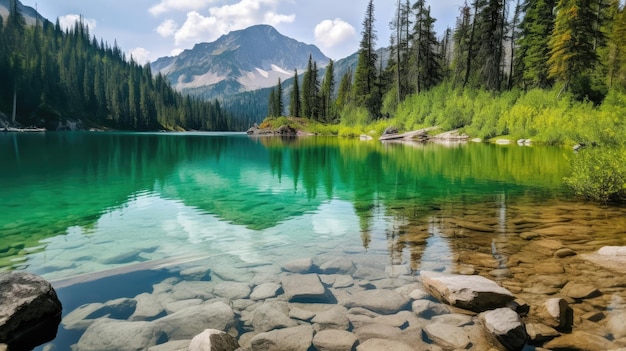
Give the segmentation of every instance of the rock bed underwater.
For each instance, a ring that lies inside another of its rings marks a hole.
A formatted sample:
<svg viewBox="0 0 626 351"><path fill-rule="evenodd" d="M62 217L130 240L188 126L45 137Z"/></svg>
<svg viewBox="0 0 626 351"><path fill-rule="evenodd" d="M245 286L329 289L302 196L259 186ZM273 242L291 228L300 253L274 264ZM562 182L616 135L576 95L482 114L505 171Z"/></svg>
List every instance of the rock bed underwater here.
<svg viewBox="0 0 626 351"><path fill-rule="evenodd" d="M75 338L65 346L55 340L42 348L47 351L61 350L71 346L74 351L99 350L188 350L192 338L208 329L218 329L236 337L242 350L360 350L497 350L514 349L527 334L524 350L622 350L626 348L626 211L622 208L604 208L585 204L557 203L549 206L508 206L504 220L484 215L499 210L493 206L445 210L421 224L405 223L396 228L398 234L386 239L386 249L377 249L319 248L318 254L305 250L308 258L295 259L297 252L286 254L283 262L270 261L246 262L237 256L213 257L174 268L175 277L162 278L137 294L100 303L89 303L68 311L62 322L63 329ZM438 277L436 272L454 273L453 278L481 277L514 295L506 300L506 311L489 306L504 314L488 315L444 303L452 289L428 281ZM447 243L433 245L434 239Z"/></svg>

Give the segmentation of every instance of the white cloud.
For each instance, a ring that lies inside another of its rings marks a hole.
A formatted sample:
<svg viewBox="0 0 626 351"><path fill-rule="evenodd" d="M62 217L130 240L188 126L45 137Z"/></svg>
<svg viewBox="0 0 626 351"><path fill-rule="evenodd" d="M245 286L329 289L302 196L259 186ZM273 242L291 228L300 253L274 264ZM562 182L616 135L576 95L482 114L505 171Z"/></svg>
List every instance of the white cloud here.
<svg viewBox="0 0 626 351"><path fill-rule="evenodd" d="M59 17L59 24L63 30L72 29L74 28L76 22L82 21L88 27L91 33L96 27L97 23L96 19L85 18L80 15L76 14L69 14Z"/></svg>
<svg viewBox="0 0 626 351"><path fill-rule="evenodd" d="M159 35L160 35L165 38L170 37L171 37L175 34L178 29L178 25L174 20L168 19L161 23L156 29Z"/></svg>
<svg viewBox="0 0 626 351"><path fill-rule="evenodd" d="M356 37L357 32L353 26L339 18L338 18L334 20L324 20L317 25L314 30L315 39L317 43L325 48L331 48L343 43Z"/></svg>
<svg viewBox="0 0 626 351"><path fill-rule="evenodd" d="M159 4L153 6L148 10L153 16L157 16L174 10L178 11L182 11L199 10L215 1L213 0L162 0Z"/></svg>
<svg viewBox="0 0 626 351"><path fill-rule="evenodd" d="M243 29L253 25L262 23L275 26L281 23L290 23L295 21L295 14L288 15L276 13L279 0L241 0L233 4L209 8L209 16L204 16L196 11L192 11L187 14L187 18L185 22L174 35L176 44L178 46L200 42L212 41L216 39L220 36L234 30Z"/></svg>
<svg viewBox="0 0 626 351"><path fill-rule="evenodd" d="M143 65L150 62L149 56L150 52L144 48L140 47L138 47L131 50L130 53L132 56L135 62L141 65Z"/></svg>

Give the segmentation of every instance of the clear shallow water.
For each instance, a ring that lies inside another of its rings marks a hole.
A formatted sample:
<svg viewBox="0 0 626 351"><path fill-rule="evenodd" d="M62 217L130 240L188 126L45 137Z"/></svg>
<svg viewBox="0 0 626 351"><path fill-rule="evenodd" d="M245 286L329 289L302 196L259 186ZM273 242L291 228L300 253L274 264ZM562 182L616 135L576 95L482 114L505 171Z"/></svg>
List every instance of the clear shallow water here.
<svg viewBox="0 0 626 351"><path fill-rule="evenodd" d="M298 244L323 237L342 245L367 247L372 233L393 225L408 213L426 218L433 209L501 199L505 202L551 198L563 195L561 182L566 166L563 149L469 145L448 147L437 145L409 146L327 138L282 139L253 139L238 134L139 134L50 133L46 134L0 134L2 167L0 171L0 269L28 270L54 280L105 270L134 263L183 256L203 256L230 253L249 261L263 255L263 248Z"/></svg>
<svg viewBox="0 0 626 351"><path fill-rule="evenodd" d="M132 297L170 276L177 276L186 262L206 262L209 267L279 265L292 259L352 254L367 257L384 265L407 265L413 270L428 269L453 271L471 263L479 271L490 268L461 258L468 252L514 256L523 246L512 223L518 218L544 214L543 205L556 212L566 202L566 214L582 204L570 200L562 185L569 149L472 144L455 146L386 144L334 138L252 139L240 134L184 134L48 133L44 134L0 134L0 270L27 270L52 280L64 305L64 315L83 303L102 302L118 297ZM495 227L496 233L459 234L458 219ZM60 332L57 342L68 346L77 341L74 332ZM604 243L620 243L617 233L608 233ZM611 215L620 218L619 210Z"/></svg>

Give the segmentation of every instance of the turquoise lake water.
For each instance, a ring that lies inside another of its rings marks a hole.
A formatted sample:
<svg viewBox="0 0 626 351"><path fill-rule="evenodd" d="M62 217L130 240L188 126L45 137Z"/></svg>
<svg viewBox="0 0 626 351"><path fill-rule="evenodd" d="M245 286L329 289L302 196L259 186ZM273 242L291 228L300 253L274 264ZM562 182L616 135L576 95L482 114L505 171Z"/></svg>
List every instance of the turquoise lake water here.
<svg viewBox="0 0 626 351"><path fill-rule="evenodd" d="M296 258L353 254L366 255L385 264L410 266L412 270L431 268L455 272L460 250L469 247L491 253L492 234L469 243L441 234L433 220L462 216L469 220L502 226L497 234L504 235L512 216L508 208L534 208L548 204L572 201L562 184L572 152L563 148L476 144L388 144L322 137L290 138L250 138L243 134L215 133L139 134L129 133L5 133L0 135L0 271L27 270L54 282L67 313L82 304L132 296L151 289L152 284L179 273L187 262L207 261L214 265L261 265L280 264ZM69 346L77 337L70 332L58 334ZM426 228L417 235L412 228Z"/></svg>

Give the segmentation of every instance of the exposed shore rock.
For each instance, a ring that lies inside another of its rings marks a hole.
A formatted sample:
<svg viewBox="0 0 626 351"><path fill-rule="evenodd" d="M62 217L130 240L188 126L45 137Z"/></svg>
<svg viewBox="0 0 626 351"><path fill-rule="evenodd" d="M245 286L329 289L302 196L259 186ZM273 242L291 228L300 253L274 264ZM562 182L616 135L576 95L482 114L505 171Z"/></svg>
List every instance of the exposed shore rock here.
<svg viewBox="0 0 626 351"><path fill-rule="evenodd" d="M283 125L276 129L268 128L261 128L255 123L251 128L246 131L249 136L298 136L298 131L291 127L287 125Z"/></svg>
<svg viewBox="0 0 626 351"><path fill-rule="evenodd" d="M236 351L240 346L234 337L221 331L212 329L207 329L193 338L188 348L189 351Z"/></svg>
<svg viewBox="0 0 626 351"><path fill-rule="evenodd" d="M500 308L498 309L482 313L481 318L488 332L493 336L508 350L522 350L524 347L528 338L525 327L521 320L520 316L514 311L508 308Z"/></svg>
<svg viewBox="0 0 626 351"><path fill-rule="evenodd" d="M421 272L422 281L429 292L440 300L456 307L476 312L483 312L490 309L505 307L507 304L515 299L514 295L506 289L501 287L496 283L486 278L479 276L453 275L435 272Z"/></svg>
<svg viewBox="0 0 626 351"><path fill-rule="evenodd" d="M24 272L15 272L0 275L0 343L5 343L15 349L28 349L53 339L56 335L57 328L61 320L62 305L50 283L36 275Z"/></svg>
<svg viewBox="0 0 626 351"><path fill-rule="evenodd" d="M599 266L603 267L608 268L617 272L626 273L626 246L606 246L599 249L596 253L580 255L583 258Z"/></svg>

